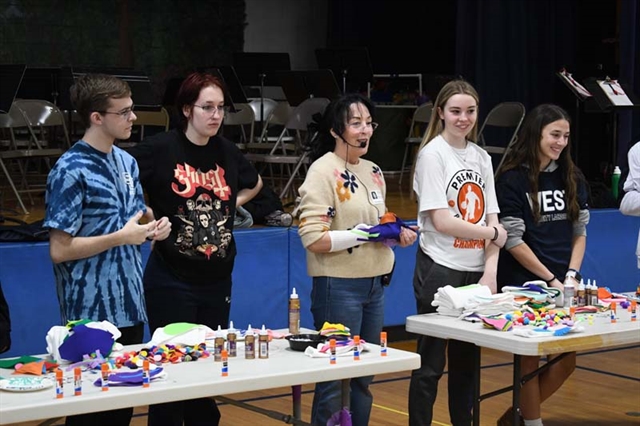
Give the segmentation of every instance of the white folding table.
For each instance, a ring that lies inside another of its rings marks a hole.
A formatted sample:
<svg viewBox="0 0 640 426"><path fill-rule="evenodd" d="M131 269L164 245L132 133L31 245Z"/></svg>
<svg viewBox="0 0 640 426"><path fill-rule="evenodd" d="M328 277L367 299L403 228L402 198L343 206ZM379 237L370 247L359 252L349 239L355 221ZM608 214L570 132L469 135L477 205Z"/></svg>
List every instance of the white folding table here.
<svg viewBox="0 0 640 426"><path fill-rule="evenodd" d="M475 344L475 371L473 425L479 425L481 400L512 390L514 413L513 424L519 424L518 413L520 389L523 383L548 367L549 362L535 372L525 377L521 377L520 372L521 356L541 356L635 344L640 343L640 322L620 322L612 324L600 318L592 325L584 324L585 332L571 333L564 336L555 336L530 338L517 336L510 332L505 332L484 328L481 322L474 323L434 313L430 314L407 316L406 330L413 333L446 339L453 339ZM505 388L482 395L480 393L480 368L481 346L514 354L513 385ZM561 357L556 357L552 362L557 362Z"/></svg>
<svg viewBox="0 0 640 426"><path fill-rule="evenodd" d="M290 349L287 341L274 339L270 344L270 355L268 359L244 360L242 349L238 351L238 358L229 358L228 366L229 372L227 377L221 377L222 362L214 362L213 356L193 362L186 362L178 364L163 364L169 377L163 381L152 381L149 388L135 387L111 387L106 393L92 383L99 375L88 372L83 373L82 396L74 396L73 383L66 383L64 398L56 400L54 388L27 393L0 391L0 424L5 424L52 418L84 413L230 394L288 386L293 386L293 418L300 419L300 385L333 380L343 380L343 388L350 378L417 369L420 364L420 357L415 353L388 348L386 357L381 356L379 346L368 344L370 350L361 354L359 362L350 357L338 357L336 365L330 365L329 358L312 358ZM0 369L0 376L9 377L12 371ZM129 350L140 349L140 345L124 348ZM72 371L64 374L73 376Z"/></svg>

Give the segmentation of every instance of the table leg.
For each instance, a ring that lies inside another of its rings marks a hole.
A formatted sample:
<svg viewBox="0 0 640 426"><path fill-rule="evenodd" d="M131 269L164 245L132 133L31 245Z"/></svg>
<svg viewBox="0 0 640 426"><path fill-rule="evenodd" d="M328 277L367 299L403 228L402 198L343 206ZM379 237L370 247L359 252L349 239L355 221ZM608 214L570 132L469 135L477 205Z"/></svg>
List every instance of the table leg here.
<svg viewBox="0 0 640 426"><path fill-rule="evenodd" d="M474 379L473 412L473 426L480 426L480 400L481 402L480 394L481 386L480 388L481 378L481 348L478 346L474 346L474 352L473 356L474 362L474 372L475 370Z"/></svg>
<svg viewBox="0 0 640 426"><path fill-rule="evenodd" d="M292 385L292 393L293 415L294 418L300 420L301 418L301 400L302 396L301 385Z"/></svg>
<svg viewBox="0 0 640 426"><path fill-rule="evenodd" d="M343 379L342 382L342 407L348 409L350 408L350 379Z"/></svg>
<svg viewBox="0 0 640 426"><path fill-rule="evenodd" d="M520 417L519 403L520 399L520 393L522 384L520 374L521 376L521 356L514 353L513 374L513 383L512 402L513 412L512 425L519 425L520 423L519 417Z"/></svg>

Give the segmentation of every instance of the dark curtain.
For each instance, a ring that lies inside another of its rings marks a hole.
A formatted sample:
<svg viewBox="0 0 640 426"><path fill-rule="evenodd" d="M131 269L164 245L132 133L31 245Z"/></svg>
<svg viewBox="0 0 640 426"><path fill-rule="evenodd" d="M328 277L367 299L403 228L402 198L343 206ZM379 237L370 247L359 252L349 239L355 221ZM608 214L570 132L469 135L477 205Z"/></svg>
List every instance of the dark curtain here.
<svg viewBox="0 0 640 426"><path fill-rule="evenodd" d="M559 1L553 0L522 1L502 0L459 0L457 4L456 73L462 75L473 84L479 92L481 104L481 120L495 104L506 101L520 101L529 110L535 105L546 102L553 102L557 78L555 74L564 66L575 70L575 10L578 2L574 0Z"/></svg>
<svg viewBox="0 0 640 426"><path fill-rule="evenodd" d="M638 2L622 0L620 6L620 81L632 87L636 96L640 94L640 42L640 6ZM640 141L640 111L636 110L620 113L618 129L618 149L617 164L627 166L627 151L634 143Z"/></svg>

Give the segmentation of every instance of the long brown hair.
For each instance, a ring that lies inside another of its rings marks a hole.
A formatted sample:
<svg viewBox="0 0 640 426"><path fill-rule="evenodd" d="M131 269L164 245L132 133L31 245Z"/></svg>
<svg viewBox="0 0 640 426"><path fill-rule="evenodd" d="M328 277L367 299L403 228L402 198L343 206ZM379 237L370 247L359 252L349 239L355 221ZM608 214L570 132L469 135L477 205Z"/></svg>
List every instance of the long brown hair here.
<svg viewBox="0 0 640 426"><path fill-rule="evenodd" d="M526 167L531 192L530 196L534 220L538 222L540 215L540 208L538 200L538 182L540 171L540 164L539 155L543 129L549 124L559 120L566 120L570 125L571 121L567 112L559 106L551 104L541 104L533 109L525 118L518 140L509 151L501 167L496 173L496 179L503 173L522 166ZM570 141L561 153L557 162L561 171L565 188L565 200L567 207L567 217L572 223L578 219L580 207L577 196L577 181L582 178L579 169L575 166L571 157Z"/></svg>

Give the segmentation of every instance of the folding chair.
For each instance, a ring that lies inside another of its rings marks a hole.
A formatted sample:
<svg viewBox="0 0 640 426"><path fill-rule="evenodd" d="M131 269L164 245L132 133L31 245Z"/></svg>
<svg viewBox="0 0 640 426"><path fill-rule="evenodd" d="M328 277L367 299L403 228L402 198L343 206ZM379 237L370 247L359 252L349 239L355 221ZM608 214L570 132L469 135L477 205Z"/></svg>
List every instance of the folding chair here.
<svg viewBox="0 0 640 426"><path fill-rule="evenodd" d="M499 163L495 170L499 168L505 157L506 152L510 149L517 139L518 132L526 114L526 110L523 104L519 102L502 102L490 110L483 123L479 131L477 144L491 154L497 154L501 156Z"/></svg>
<svg viewBox="0 0 640 426"><path fill-rule="evenodd" d="M40 192L44 190L44 184L37 187L34 183L29 181L29 165L29 159L43 159L47 168L47 173L51 166L50 160L59 157L66 149L70 147L70 143L63 114L55 105L47 101L39 100L15 100L8 114L0 114L0 127L6 130L10 136L10 146L5 150L0 151L0 166L24 214L28 213L20 194L27 193L33 206L32 192ZM28 142L19 143L16 134L26 129L28 133ZM63 134L62 149L53 129L57 126L61 126ZM19 190L14 181L15 170L10 167L11 163L15 164L19 178ZM56 145L59 147L50 147Z"/></svg>
<svg viewBox="0 0 640 426"><path fill-rule="evenodd" d="M409 152L414 150L421 142L426 131L427 126L431 118L433 104L430 102L418 106L413 115L408 135L404 140L405 148L398 185L401 185L404 172L407 165L407 161L409 156Z"/></svg>
<svg viewBox="0 0 640 426"><path fill-rule="evenodd" d="M133 111L137 118L133 123L133 131L138 133L138 138L131 138L127 141L117 141L117 146L125 150L135 145L137 142L130 140L134 139L138 141L143 141L145 137L145 127L155 127L160 128L165 132L169 130L170 122L170 118L167 110L163 107L158 111L153 111L139 110Z"/></svg>
<svg viewBox="0 0 640 426"><path fill-rule="evenodd" d="M278 102L271 99L252 99L249 104L254 111L256 122L261 122L262 126L259 137L256 134L252 143L247 145L248 151L258 151L271 150L280 136L269 136L269 131L278 128L284 127L291 116L293 109L287 102ZM282 140L289 144L295 141L293 136L285 135ZM285 149L294 150L293 145L284 145ZM261 120L261 111L264 110L264 120Z"/></svg>
<svg viewBox="0 0 640 426"><path fill-rule="evenodd" d="M246 158L255 163L263 163L270 168L271 172L272 186L275 187L275 177L270 166L274 164L287 165L288 179L280 193L280 198L284 198L290 190L295 199L295 188L293 188L293 183L296 177L304 177L300 172L301 167L308 165L309 160L308 153L302 149L302 141L304 137L311 140L315 139L317 132L309 136L309 124L313 122L315 114L323 114L330 101L325 98L309 98L295 108L269 153L265 154L253 153L249 153L245 154ZM295 135L295 149L291 151L286 150L284 139L289 131ZM281 174L280 178L284 180L286 176ZM264 166L261 173L267 168Z"/></svg>
<svg viewBox="0 0 640 426"><path fill-rule="evenodd" d="M240 139L234 143L239 149L244 150L248 144L253 140L255 119L254 111L250 105L246 103L236 103L234 106L236 111L232 112L226 113L223 119L223 128L230 126L238 126L240 131ZM247 136L246 125L249 128Z"/></svg>

